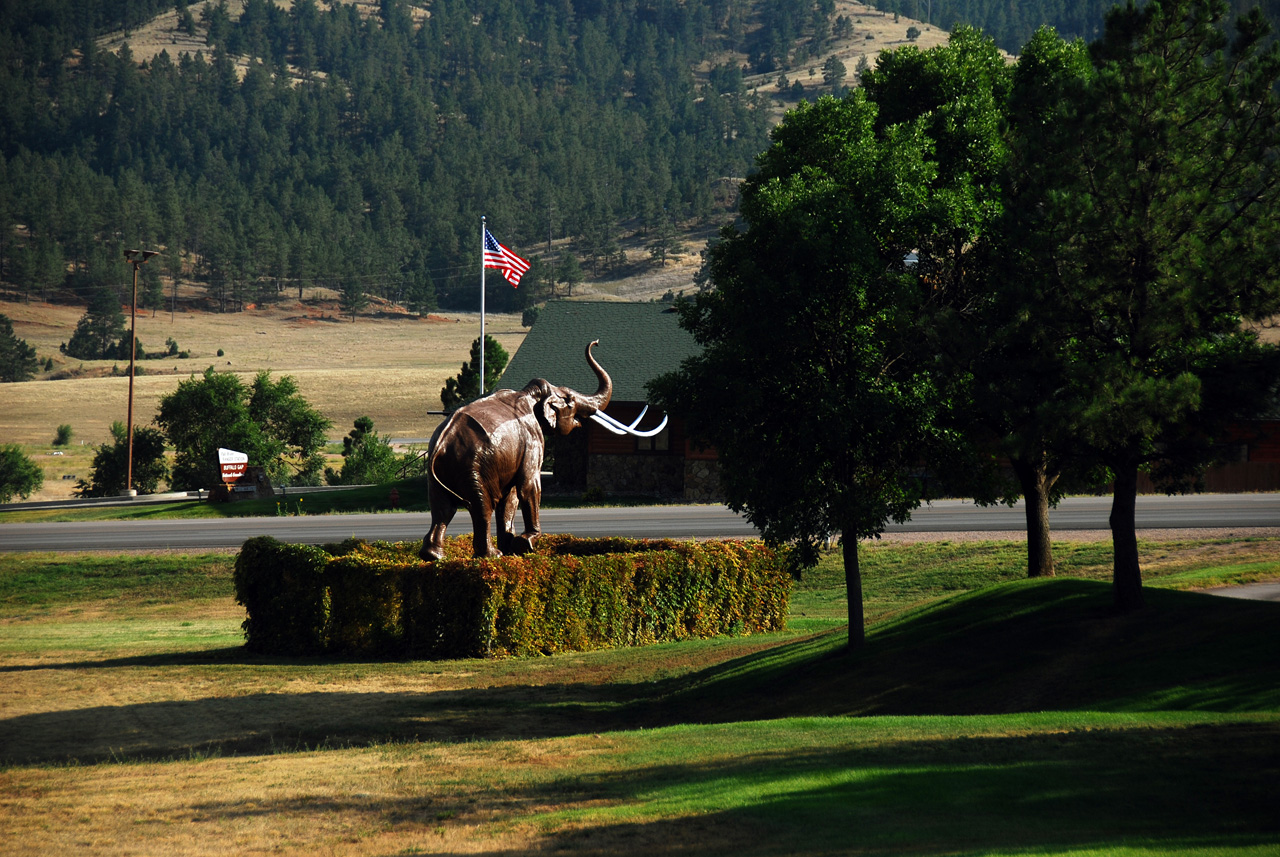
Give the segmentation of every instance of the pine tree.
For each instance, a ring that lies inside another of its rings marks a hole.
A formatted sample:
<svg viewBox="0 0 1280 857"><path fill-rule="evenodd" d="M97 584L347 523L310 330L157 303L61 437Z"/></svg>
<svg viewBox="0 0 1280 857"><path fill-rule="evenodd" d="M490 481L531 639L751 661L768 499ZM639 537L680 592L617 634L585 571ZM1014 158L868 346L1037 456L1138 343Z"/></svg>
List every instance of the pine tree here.
<svg viewBox="0 0 1280 857"><path fill-rule="evenodd" d="M100 288L95 293L86 313L80 320L70 339L62 348L67 355L85 360L108 359L112 356L117 343L125 333L125 319L118 296L110 288Z"/></svg>
<svg viewBox="0 0 1280 857"><path fill-rule="evenodd" d="M30 380L38 370L40 365L35 348L16 336L11 320L8 316L0 314L0 382L18 382Z"/></svg>

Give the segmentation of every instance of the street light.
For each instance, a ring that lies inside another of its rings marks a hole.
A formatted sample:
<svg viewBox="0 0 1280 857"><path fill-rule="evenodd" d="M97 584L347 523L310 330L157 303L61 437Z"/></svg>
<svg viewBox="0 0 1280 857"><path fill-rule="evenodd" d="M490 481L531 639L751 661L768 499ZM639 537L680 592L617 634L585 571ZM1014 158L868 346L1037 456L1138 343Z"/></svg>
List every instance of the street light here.
<svg viewBox="0 0 1280 857"><path fill-rule="evenodd" d="M124 255L129 264L133 266L133 279L131 309L131 342L129 372L127 438L127 470L125 496L133 496L135 492L132 487L133 430L133 402L136 350L136 317L138 270L141 265L146 263L152 256L157 255L159 251L143 250L126 250Z"/></svg>

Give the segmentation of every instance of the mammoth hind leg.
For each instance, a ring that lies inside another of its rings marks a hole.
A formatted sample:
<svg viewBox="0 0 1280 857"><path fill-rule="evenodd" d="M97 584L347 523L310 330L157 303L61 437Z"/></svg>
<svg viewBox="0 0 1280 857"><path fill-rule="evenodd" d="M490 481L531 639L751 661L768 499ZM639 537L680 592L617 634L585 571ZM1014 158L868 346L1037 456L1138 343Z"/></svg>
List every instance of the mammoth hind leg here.
<svg viewBox="0 0 1280 857"><path fill-rule="evenodd" d="M422 559L428 561L436 561L444 558L444 539L447 528L458 508L455 500L446 490L433 482L429 491L429 497L431 509L431 528L424 538L422 547L419 554Z"/></svg>

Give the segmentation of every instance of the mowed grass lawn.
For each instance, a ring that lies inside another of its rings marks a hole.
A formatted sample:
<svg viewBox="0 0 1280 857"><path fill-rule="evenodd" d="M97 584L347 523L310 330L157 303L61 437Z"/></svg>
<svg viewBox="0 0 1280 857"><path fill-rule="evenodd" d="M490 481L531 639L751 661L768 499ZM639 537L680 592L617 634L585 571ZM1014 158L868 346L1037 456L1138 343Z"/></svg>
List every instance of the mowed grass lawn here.
<svg viewBox="0 0 1280 857"><path fill-rule="evenodd" d="M10 555L0 562L0 854L632 854L1134 854L1275 855L1280 849L1280 607L1187 591L1210 585L1280 578L1280 540L1144 542L1149 608L1120 616L1110 610L1108 544L1059 544L1059 578L1023 581L1021 547L1002 543L869 544L863 551L870 629L864 651L844 653L844 595L837 554L797 584L787 632L523 660L360 662L265 658L244 653L231 588L232 555Z"/></svg>

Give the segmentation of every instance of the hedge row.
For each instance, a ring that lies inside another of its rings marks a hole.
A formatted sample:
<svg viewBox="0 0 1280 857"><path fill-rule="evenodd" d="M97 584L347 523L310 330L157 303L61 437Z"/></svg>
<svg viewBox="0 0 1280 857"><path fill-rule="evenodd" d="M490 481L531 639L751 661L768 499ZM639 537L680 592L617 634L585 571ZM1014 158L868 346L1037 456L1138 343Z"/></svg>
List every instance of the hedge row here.
<svg viewBox="0 0 1280 857"><path fill-rule="evenodd" d="M325 547L285 544L265 536L246 541L237 559L234 576L237 601L247 607L246 646L256 652L295 655L331 654L445 658L515 656L637 645L695 637L757 633L783 629L792 582L783 558L760 542L688 542L577 538L554 534L540 539L535 553L486 560L470 557L470 536L448 540L446 559L429 564L416 557L418 544L367 543L354 540Z"/></svg>

